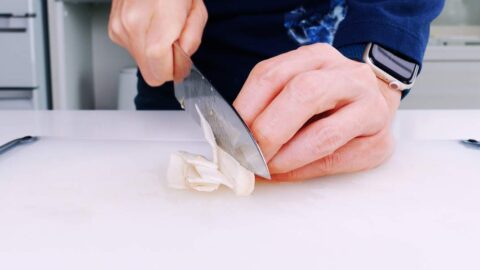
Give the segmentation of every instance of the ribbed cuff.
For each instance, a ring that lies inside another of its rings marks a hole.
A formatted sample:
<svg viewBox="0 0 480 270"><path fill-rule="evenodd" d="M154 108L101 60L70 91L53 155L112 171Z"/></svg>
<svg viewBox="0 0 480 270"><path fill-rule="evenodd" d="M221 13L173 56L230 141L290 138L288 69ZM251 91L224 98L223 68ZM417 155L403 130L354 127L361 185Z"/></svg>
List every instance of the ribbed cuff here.
<svg viewBox="0 0 480 270"><path fill-rule="evenodd" d="M355 22L349 21L344 21L340 26L335 36L334 43L333 45L337 48L341 48L347 46L351 46L354 44L365 44L371 42L378 44L389 50L412 60L418 64L422 63L425 47L425 45L422 38L396 25L392 25L384 22L368 21ZM424 39L427 40L428 36Z"/></svg>
<svg viewBox="0 0 480 270"><path fill-rule="evenodd" d="M361 43L357 44L349 45L338 48L339 51L346 57L352 60L354 60L360 62L364 62L363 59L363 55L367 46L367 43Z"/></svg>

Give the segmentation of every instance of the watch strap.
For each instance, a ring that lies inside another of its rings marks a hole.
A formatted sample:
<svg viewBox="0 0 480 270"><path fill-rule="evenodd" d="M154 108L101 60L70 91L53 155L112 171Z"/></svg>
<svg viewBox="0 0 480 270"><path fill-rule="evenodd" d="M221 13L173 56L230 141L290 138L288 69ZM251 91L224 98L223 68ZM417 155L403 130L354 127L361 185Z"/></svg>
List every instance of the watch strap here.
<svg viewBox="0 0 480 270"><path fill-rule="evenodd" d="M355 44L344 46L338 49L344 56L352 60L364 63L363 56L364 55L366 48L367 50L368 43L357 43L359 44ZM411 89L406 89L402 91L401 92L401 98L402 100L409 94Z"/></svg>

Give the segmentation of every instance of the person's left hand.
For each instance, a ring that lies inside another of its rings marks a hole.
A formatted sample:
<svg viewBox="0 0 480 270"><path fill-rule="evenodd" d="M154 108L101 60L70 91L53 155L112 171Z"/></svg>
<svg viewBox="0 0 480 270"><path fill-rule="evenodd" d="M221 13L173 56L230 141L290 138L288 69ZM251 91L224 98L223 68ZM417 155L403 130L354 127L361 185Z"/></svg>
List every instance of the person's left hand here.
<svg viewBox="0 0 480 270"><path fill-rule="evenodd" d="M389 89L385 82L378 80L368 65L350 60L329 45L315 43L261 62L254 68L234 103L236 109L252 131L267 160L274 180L298 180L327 175L360 171L378 166L392 154L394 147L394 141L390 129L390 125L400 102L401 92Z"/></svg>

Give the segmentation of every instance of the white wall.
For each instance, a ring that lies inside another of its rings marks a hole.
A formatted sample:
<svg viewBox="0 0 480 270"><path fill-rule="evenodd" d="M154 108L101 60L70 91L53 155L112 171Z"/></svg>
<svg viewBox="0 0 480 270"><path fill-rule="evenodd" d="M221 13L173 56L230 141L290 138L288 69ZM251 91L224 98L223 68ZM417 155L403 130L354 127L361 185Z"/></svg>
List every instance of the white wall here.
<svg viewBox="0 0 480 270"><path fill-rule="evenodd" d="M52 81L53 109L93 109L94 105L93 86L92 82L93 74L91 66L92 59L91 48L91 11L89 5L74 5L53 0L48 0L51 59Z"/></svg>
<svg viewBox="0 0 480 270"><path fill-rule="evenodd" d="M95 109L116 109L118 88L118 81L119 75L122 69L136 66L135 62L125 50L111 42L108 36L108 16L110 8L110 4L98 4L93 6L92 31L92 48L95 103Z"/></svg>
<svg viewBox="0 0 480 270"><path fill-rule="evenodd" d="M110 4L106 3L102 4L67 2L49 0L50 39L52 54L52 81L54 109L115 109L119 75L121 70L126 67L134 67L135 63L126 51L112 43L108 37L107 24Z"/></svg>

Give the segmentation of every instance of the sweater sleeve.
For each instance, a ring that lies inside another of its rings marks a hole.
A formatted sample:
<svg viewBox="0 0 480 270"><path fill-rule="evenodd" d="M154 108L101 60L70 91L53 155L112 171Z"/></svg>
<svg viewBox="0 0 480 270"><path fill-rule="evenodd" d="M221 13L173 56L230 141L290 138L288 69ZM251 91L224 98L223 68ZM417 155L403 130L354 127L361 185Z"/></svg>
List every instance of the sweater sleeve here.
<svg viewBox="0 0 480 270"><path fill-rule="evenodd" d="M340 50L344 47L350 47L357 44L362 44L373 42L400 54L420 64L422 63L425 50L428 42L431 22L439 15L444 5L444 0L346 0L348 9L346 17L339 26L335 36L333 45Z"/></svg>

